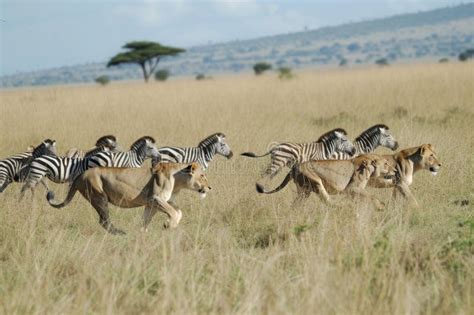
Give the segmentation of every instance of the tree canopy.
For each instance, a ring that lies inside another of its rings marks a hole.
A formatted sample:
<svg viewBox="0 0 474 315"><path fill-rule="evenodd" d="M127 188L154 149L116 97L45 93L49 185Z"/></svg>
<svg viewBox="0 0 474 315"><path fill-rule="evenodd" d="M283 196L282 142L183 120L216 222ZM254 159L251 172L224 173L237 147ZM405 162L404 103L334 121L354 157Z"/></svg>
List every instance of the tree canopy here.
<svg viewBox="0 0 474 315"><path fill-rule="evenodd" d="M119 53L115 56L107 63L107 67L116 66L122 64L137 64L141 67L145 81L148 82L149 77L153 74L161 58L165 56L171 56L176 55L185 51L184 49L162 45L156 42L144 41L134 41L125 44L123 48L129 51Z"/></svg>

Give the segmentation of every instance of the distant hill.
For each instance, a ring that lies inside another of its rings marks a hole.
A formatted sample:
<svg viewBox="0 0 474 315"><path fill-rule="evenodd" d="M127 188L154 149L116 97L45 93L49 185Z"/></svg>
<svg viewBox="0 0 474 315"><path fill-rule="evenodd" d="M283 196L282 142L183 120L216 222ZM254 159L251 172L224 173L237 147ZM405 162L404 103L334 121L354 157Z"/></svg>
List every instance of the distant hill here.
<svg viewBox="0 0 474 315"><path fill-rule="evenodd" d="M266 61L278 66L288 66L296 68L331 65L336 66L342 63L349 67L354 64L373 64L377 59L384 58L390 63L409 60L443 58L456 59L459 53L465 49L474 48L474 3L410 14L404 14L386 18L321 28L314 30L265 37L249 40L237 41L189 48L187 52L177 57L164 58L159 67L169 69L173 75L191 75L199 73L207 74L249 71L255 62ZM91 82L100 75L108 75L112 80L141 79L141 73L138 67L130 66L107 69L104 62L64 67L0 77L0 86L5 87Z"/></svg>

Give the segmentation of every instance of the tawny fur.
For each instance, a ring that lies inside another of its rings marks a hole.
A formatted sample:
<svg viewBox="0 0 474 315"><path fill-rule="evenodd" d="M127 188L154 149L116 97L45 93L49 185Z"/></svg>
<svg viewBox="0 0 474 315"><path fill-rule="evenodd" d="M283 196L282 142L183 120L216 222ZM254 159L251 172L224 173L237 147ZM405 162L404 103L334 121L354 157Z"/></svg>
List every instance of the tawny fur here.
<svg viewBox="0 0 474 315"><path fill-rule="evenodd" d="M145 231L149 223L158 210L163 212L169 217L169 227L176 228L181 218L183 213L168 202L175 190L190 189L204 194L211 189L205 176L199 164L159 163L152 168L93 168L86 171L73 182L64 202L58 204L53 201L54 194L48 192L48 201L52 207L61 208L67 205L78 191L89 201L99 214L99 223L109 232L115 234L124 234L124 232L114 227L110 221L108 206L109 201L113 205L123 208L132 208L144 206L143 227Z"/></svg>

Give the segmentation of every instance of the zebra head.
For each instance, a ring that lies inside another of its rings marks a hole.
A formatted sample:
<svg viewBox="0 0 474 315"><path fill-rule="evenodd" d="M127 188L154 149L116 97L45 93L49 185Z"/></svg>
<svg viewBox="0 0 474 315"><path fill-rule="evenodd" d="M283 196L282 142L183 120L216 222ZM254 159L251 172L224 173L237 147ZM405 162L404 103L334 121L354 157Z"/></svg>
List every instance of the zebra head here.
<svg viewBox="0 0 474 315"><path fill-rule="evenodd" d="M42 155L51 155L56 156L57 152L56 145L56 140L46 139L41 144L34 148L32 155L34 158L38 157Z"/></svg>
<svg viewBox="0 0 474 315"><path fill-rule="evenodd" d="M222 133L216 133L212 135L201 141L198 146L204 148L214 147L213 148L215 152L215 153L219 154L228 158L229 160L233 155L233 153L230 147L226 141L226 136Z"/></svg>
<svg viewBox="0 0 474 315"><path fill-rule="evenodd" d="M154 160L158 159L160 155L156 146L156 142L155 139L149 136L144 136L135 141L131 146L131 150L136 151L139 155L144 157L147 158L153 158Z"/></svg>
<svg viewBox="0 0 474 315"><path fill-rule="evenodd" d="M112 135L108 135L100 137L98 140L97 140L95 145L96 147L107 148L113 151L118 147L118 145L116 137Z"/></svg>
<svg viewBox="0 0 474 315"><path fill-rule="evenodd" d="M366 130L358 136L355 140L359 147L360 151L359 153L367 153L371 152L375 150L377 146L381 146L386 147L392 150L396 150L398 147L398 143L388 130L389 130L389 127L383 124L378 124L373 126Z"/></svg>
<svg viewBox="0 0 474 315"><path fill-rule="evenodd" d="M398 143L394 137L390 134L388 126L384 125L379 125L380 136L379 143L380 146L386 147L392 150L393 151L397 150L398 146Z"/></svg>
<svg viewBox="0 0 474 315"><path fill-rule="evenodd" d="M324 134L316 141L324 144L325 156L329 157L335 152L341 152L346 153L350 155L354 155L356 153L356 149L351 141L347 137L347 133L344 129L340 128L336 128Z"/></svg>

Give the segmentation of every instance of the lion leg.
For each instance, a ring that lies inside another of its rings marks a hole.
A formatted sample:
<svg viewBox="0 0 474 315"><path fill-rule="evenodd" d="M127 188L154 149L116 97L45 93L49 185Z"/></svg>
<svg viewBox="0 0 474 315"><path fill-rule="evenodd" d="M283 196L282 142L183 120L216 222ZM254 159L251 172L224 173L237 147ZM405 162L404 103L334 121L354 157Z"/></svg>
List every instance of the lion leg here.
<svg viewBox="0 0 474 315"><path fill-rule="evenodd" d="M314 191L323 202L330 205L334 204L331 199L329 195L329 194L325 188L323 183L320 177L318 176L313 175L313 174L309 172L304 174L307 178L308 180L308 184L311 189L310 191Z"/></svg>
<svg viewBox="0 0 474 315"><path fill-rule="evenodd" d="M417 208L420 206L406 183L401 182L395 187L393 195L396 197L399 193L400 194L407 200L408 200L409 204Z"/></svg>
<svg viewBox="0 0 474 315"><path fill-rule="evenodd" d="M90 198L90 202L97 212L99 216L99 224L106 230L110 233L115 235L119 234L122 235L127 234L121 230L114 227L110 220L109 213L107 196L100 195L98 196L93 196Z"/></svg>
<svg viewBox="0 0 474 315"><path fill-rule="evenodd" d="M147 228L153 217L157 212L158 210L158 208L153 206L154 205L148 204L150 205L146 205L144 210L143 217L143 224L142 231L147 232L148 232L148 228Z"/></svg>
<svg viewBox="0 0 474 315"><path fill-rule="evenodd" d="M297 189L297 196L294 200L292 204L293 209L294 208L299 208L303 206L308 198L310 197L311 191L311 186L306 183L302 185L301 183L295 182Z"/></svg>
<svg viewBox="0 0 474 315"><path fill-rule="evenodd" d="M353 198L351 199L362 198L368 200L370 200L374 205L377 210L381 210L385 208L385 204L372 195L368 193L365 189L356 187L358 188L352 188L347 191L347 193Z"/></svg>
<svg viewBox="0 0 474 315"><path fill-rule="evenodd" d="M182 217L182 213L181 210L177 210L167 202L156 196L154 197L153 198L153 207L157 207L160 211L164 212L168 217L169 219L169 223L167 227L165 224L165 227L176 228L178 225Z"/></svg>

